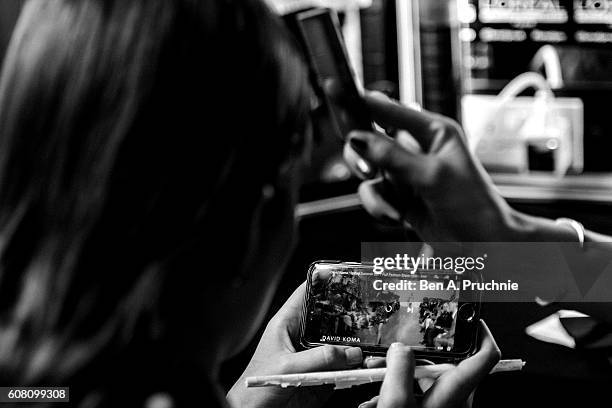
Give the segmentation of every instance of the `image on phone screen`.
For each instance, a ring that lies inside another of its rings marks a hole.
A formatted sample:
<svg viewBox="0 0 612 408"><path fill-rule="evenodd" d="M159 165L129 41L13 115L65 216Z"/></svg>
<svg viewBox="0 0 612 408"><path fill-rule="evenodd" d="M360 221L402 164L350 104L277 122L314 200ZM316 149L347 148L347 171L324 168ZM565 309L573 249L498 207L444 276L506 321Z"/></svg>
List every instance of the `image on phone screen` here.
<svg viewBox="0 0 612 408"><path fill-rule="evenodd" d="M448 288L448 280L455 278L450 274L412 275L408 273L391 276L378 275L366 270L328 267L315 269L311 276L305 335L307 340L318 343L352 343L363 346L381 346L386 347L395 342L400 342L417 349L447 351L453 350L459 303L460 289ZM413 290L385 290L385 283L409 285L413 281ZM421 284L429 287L419 290Z"/></svg>

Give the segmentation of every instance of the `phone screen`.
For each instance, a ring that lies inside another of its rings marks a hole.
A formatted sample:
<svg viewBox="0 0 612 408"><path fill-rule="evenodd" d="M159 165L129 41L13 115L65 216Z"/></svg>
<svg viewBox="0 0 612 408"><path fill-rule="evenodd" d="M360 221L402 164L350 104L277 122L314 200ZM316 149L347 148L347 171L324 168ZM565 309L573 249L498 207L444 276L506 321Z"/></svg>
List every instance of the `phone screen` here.
<svg viewBox="0 0 612 408"><path fill-rule="evenodd" d="M299 25L310 63L315 75L318 86L326 96L326 101L342 138L346 138L349 132L356 129L367 130L372 130L372 122L361 98L360 92L350 65L338 25L336 16L329 10L316 10L300 14L299 19Z"/></svg>
<svg viewBox="0 0 612 408"><path fill-rule="evenodd" d="M422 274L398 273L381 275L372 273L372 268L357 266L353 269L332 264L317 265L310 275L309 294L305 314L305 340L310 343L325 344L344 344L387 347L394 342L400 342L417 349L435 352L453 350L459 304L460 284L449 285L450 280L456 280L456 276L449 274Z"/></svg>

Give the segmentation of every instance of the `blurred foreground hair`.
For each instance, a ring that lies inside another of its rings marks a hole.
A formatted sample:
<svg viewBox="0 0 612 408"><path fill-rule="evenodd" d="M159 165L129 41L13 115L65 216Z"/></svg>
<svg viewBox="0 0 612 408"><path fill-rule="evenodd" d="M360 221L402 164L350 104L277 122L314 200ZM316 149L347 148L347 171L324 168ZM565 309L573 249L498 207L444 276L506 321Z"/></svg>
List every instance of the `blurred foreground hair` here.
<svg viewBox="0 0 612 408"><path fill-rule="evenodd" d="M305 68L285 34L282 24L257 0L32 0L25 6L9 46L0 81L0 383L24 385L70 385L76 390L99 388L103 394L131 386L130 393L136 393L134 379L154 387L160 371L171 366L163 351L173 347L173 334L189 321L199 293L209 280L230 278L189 267L194 259L224 258L224 271L236 269L246 244L248 222L264 184L275 180L281 167L301 148L300 130L306 121L308 100ZM130 406L129 396L121 392L121 405ZM120 372L111 369L119 364L127 370Z"/></svg>

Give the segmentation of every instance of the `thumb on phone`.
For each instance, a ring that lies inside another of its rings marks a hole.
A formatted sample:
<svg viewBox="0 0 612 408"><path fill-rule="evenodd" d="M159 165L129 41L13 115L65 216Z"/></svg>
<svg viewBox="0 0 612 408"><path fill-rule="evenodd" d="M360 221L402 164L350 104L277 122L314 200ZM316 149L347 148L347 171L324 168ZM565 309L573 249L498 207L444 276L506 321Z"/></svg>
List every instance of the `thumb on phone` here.
<svg viewBox="0 0 612 408"><path fill-rule="evenodd" d="M387 369L380 393L380 397L377 403L377 408L409 408L416 407L416 402L413 389L415 362L414 353L411 348L400 343L393 343L388 350L386 359Z"/></svg>

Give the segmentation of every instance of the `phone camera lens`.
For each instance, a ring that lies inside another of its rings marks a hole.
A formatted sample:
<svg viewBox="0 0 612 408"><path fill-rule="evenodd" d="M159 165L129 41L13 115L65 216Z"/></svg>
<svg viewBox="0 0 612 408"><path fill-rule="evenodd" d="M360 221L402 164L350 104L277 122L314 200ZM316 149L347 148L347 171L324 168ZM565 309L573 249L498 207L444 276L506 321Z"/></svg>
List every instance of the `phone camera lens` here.
<svg viewBox="0 0 612 408"><path fill-rule="evenodd" d="M469 303L465 304L464 304L459 308L458 313L458 318L463 321L471 322L474 319L476 312L473 304Z"/></svg>

